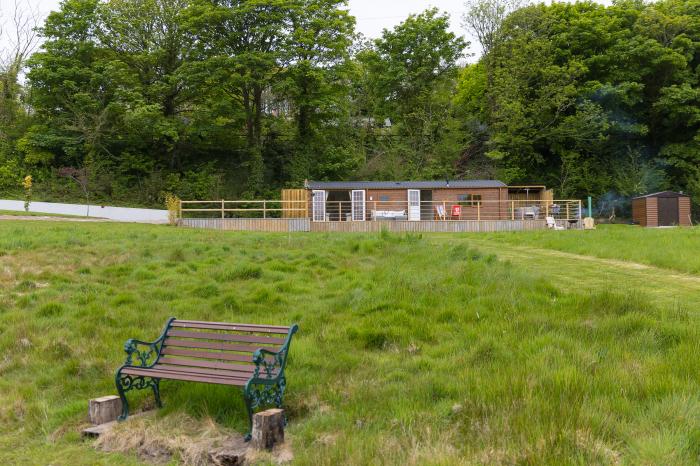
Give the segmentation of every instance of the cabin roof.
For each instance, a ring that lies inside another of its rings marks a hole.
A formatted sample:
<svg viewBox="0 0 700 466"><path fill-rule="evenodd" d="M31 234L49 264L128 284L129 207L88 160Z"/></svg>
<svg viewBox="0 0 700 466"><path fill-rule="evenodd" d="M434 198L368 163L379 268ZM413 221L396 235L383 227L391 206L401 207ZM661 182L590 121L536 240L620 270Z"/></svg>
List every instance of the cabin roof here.
<svg viewBox="0 0 700 466"><path fill-rule="evenodd" d="M345 182L323 182L309 181L306 185L306 189L331 190L355 190L378 189L423 189L474 188L503 188L508 186L504 183L497 180L465 180L451 181L446 180L442 181L387 181L375 182L367 181Z"/></svg>
<svg viewBox="0 0 700 466"><path fill-rule="evenodd" d="M689 195L682 193L671 191L664 191L636 197L632 199L641 199L659 197L669 198L690 197Z"/></svg>

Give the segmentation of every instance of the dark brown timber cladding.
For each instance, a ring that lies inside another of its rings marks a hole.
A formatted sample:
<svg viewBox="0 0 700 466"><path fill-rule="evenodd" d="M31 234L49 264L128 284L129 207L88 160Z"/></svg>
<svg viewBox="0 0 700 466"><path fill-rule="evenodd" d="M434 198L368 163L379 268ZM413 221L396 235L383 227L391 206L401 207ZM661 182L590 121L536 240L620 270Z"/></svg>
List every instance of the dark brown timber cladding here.
<svg viewBox="0 0 700 466"><path fill-rule="evenodd" d="M646 199L646 214L647 222L646 226L651 227L658 227L658 198L651 197Z"/></svg>
<svg viewBox="0 0 700 466"><path fill-rule="evenodd" d="M366 195L366 208L367 212L366 216L367 220L372 218L372 211L376 210L391 211L400 211L408 209L408 191L405 189L386 189L384 190L367 190Z"/></svg>
<svg viewBox="0 0 700 466"><path fill-rule="evenodd" d="M679 203L679 224L682 226L692 226L691 211L691 205L690 198L686 197L679 197L678 201Z"/></svg>
<svg viewBox="0 0 700 466"><path fill-rule="evenodd" d="M475 206L462 206L462 220L475 220L479 219L486 220L498 220L504 218L501 206L499 202L501 199L502 188L479 188L475 189L441 189L433 191L433 202L445 202L448 216L452 210L452 206L460 203L459 196L469 194L476 195L480 195L483 202L479 209Z"/></svg>
<svg viewBox="0 0 700 466"><path fill-rule="evenodd" d="M647 226L646 203L646 198L641 198L639 199L634 199L632 202L633 222L645 227Z"/></svg>
<svg viewBox="0 0 700 466"><path fill-rule="evenodd" d="M468 189L431 189L433 205L444 203L449 217L453 205L460 203L459 195L482 195L482 201L489 201L483 204L480 209L481 219L488 220L497 220L503 218L502 207L497 201L506 199L502 196L507 195L507 191L502 188L472 188ZM371 219L373 210L408 210L408 189L385 189L383 190L367 190L366 197L367 219ZM465 206L462 210L462 220L478 220L479 213L476 206L470 207Z"/></svg>
<svg viewBox="0 0 700 466"><path fill-rule="evenodd" d="M431 189L433 204L444 203L447 208L448 216L451 211L452 206L460 203L459 195L481 195L482 201L488 201L482 203L479 210L476 206L463 206L461 220L477 220L479 216L483 220L493 220L508 219L507 206L504 201L508 200L508 188L480 188L458 189ZM408 209L408 189L372 189L366 190L365 198L366 202L366 220L372 219L372 210L400 211ZM311 215L312 207L311 195L309 195L309 215Z"/></svg>

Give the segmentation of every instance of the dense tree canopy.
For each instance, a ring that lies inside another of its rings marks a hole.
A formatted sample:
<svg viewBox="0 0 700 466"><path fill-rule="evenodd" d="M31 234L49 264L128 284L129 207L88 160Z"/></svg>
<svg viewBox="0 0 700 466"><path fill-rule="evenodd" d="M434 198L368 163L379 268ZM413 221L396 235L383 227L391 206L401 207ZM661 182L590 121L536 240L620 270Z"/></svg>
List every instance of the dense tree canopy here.
<svg viewBox="0 0 700 466"><path fill-rule="evenodd" d="M28 61L0 67L0 195L16 195L26 174L33 175L35 194L47 199L80 198L79 187L60 175L68 167L81 170L94 197L121 203L157 205L165 191L191 198L277 196L280 187L301 185L304 179L391 179L498 178L511 183L547 183L562 197L616 195L629 196L664 188L688 191L700 202L700 0L618 1L608 7L591 2L528 5L514 0L470 0L465 6L464 24L477 31L485 53L476 64L465 64L467 42L450 31L450 17L433 8L412 16L374 41L357 35L345 0L64 0L39 28L44 44ZM25 66L24 81L17 68Z"/></svg>

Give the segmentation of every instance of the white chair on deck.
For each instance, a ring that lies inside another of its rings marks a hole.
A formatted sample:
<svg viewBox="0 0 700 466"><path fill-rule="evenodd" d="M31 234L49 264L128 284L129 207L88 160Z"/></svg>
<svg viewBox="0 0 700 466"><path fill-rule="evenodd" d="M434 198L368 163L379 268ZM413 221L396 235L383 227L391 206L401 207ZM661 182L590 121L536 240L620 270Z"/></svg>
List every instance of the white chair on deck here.
<svg viewBox="0 0 700 466"><path fill-rule="evenodd" d="M446 215L445 206L443 205L437 205L435 206L437 219L442 220L446 220Z"/></svg>
<svg viewBox="0 0 700 466"><path fill-rule="evenodd" d="M558 226L554 217L546 217L547 226L549 229L558 230L565 230L567 229L563 226Z"/></svg>

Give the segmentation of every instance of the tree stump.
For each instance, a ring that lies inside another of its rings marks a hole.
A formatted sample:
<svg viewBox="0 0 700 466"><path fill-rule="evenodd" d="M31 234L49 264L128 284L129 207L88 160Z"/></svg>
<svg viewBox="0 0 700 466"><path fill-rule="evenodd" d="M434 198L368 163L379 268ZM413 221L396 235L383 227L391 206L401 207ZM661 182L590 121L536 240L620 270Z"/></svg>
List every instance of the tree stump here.
<svg viewBox="0 0 700 466"><path fill-rule="evenodd" d="M270 450L276 445L284 442L284 427L285 419L283 409L271 409L253 415L253 421L251 447L260 450Z"/></svg>
<svg viewBox="0 0 700 466"><path fill-rule="evenodd" d="M98 398L89 400L89 412L88 414L90 422L95 425L99 425L114 421L116 420L121 413L122 407L121 399L117 396L105 396Z"/></svg>

